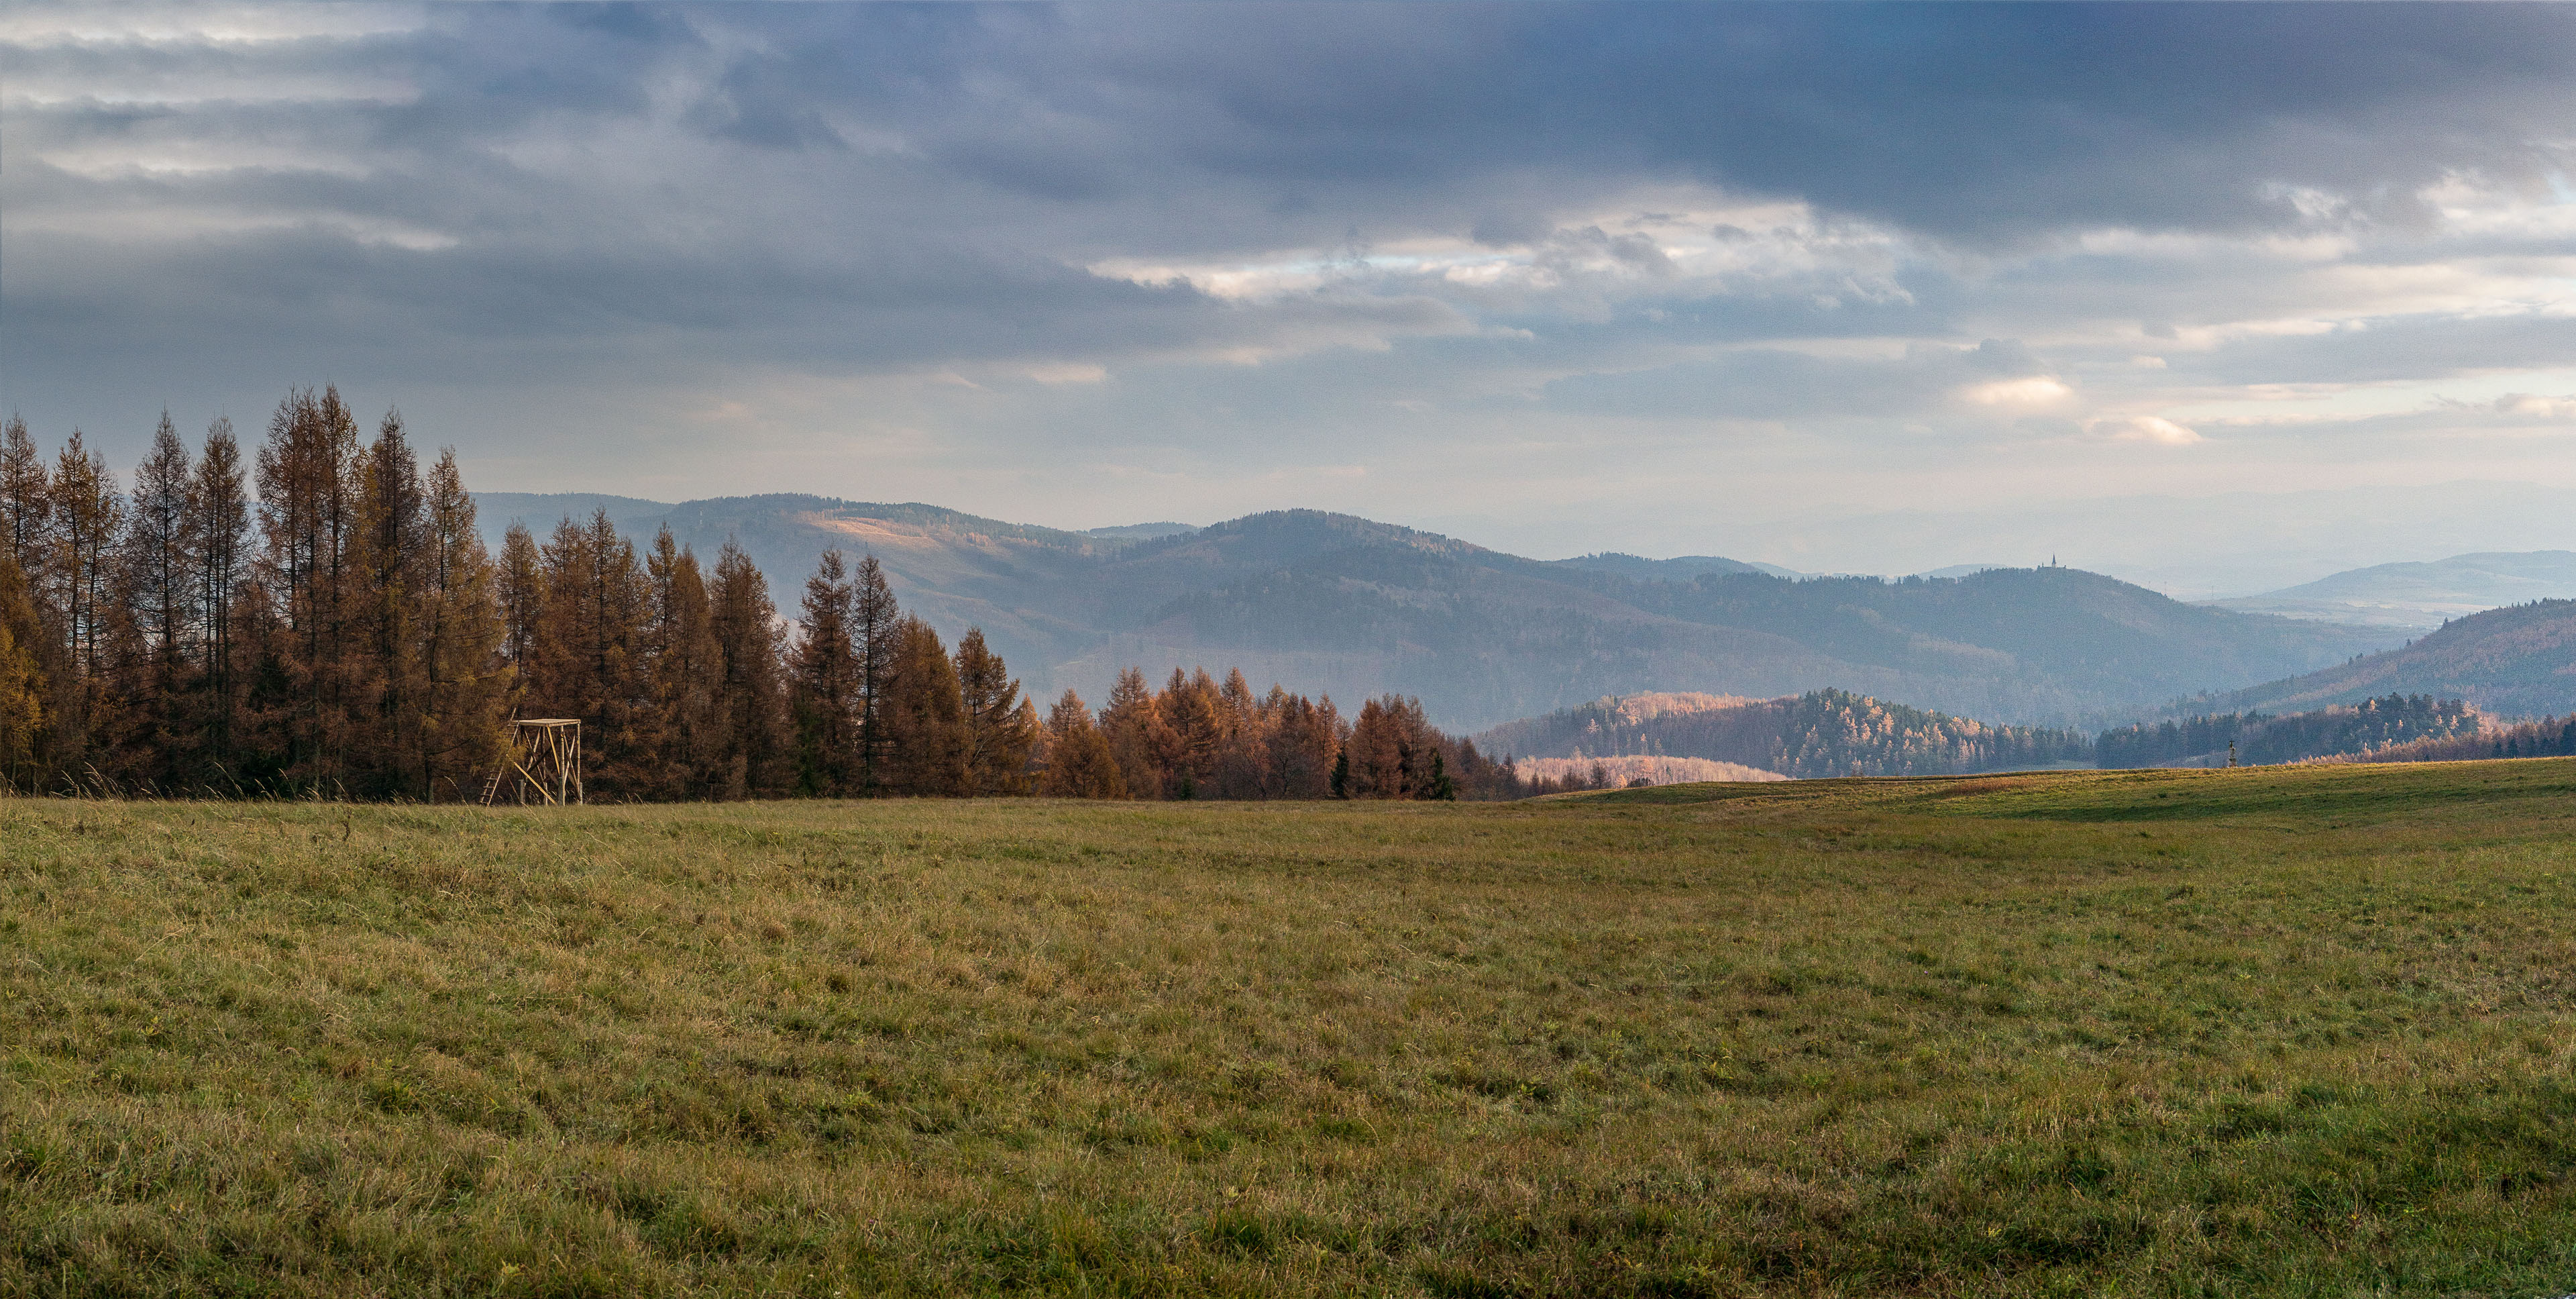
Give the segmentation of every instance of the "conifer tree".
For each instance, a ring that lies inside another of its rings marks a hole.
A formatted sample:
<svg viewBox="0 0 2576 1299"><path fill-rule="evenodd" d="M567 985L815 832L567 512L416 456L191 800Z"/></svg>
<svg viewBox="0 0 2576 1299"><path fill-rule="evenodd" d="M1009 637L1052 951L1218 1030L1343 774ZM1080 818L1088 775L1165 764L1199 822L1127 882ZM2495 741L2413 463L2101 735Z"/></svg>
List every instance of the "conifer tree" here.
<svg viewBox="0 0 2576 1299"><path fill-rule="evenodd" d="M990 652L980 628L971 628L960 640L953 661L960 686L967 743L970 792L980 795L1020 795L1030 792L1029 761L1038 737L1032 708L1024 708L1018 681L1009 677L1003 658Z"/></svg>
<svg viewBox="0 0 2576 1299"><path fill-rule="evenodd" d="M358 426L334 388L317 396L308 389L291 392L274 415L256 463L264 544L261 568L282 633L268 653L274 704L283 724L283 774L291 787L343 793L350 724L352 648L350 641L351 563L357 512L351 492Z"/></svg>
<svg viewBox="0 0 2576 1299"><path fill-rule="evenodd" d="M1284 696L1273 705L1274 723L1267 738L1269 777L1279 798L1314 799L1343 796L1333 784L1336 758L1340 750L1339 719L1329 697L1313 702L1299 696ZM1341 778L1347 783L1347 766Z"/></svg>
<svg viewBox="0 0 2576 1299"><path fill-rule="evenodd" d="M796 723L798 783L802 792L821 797L845 797L861 790L865 737L863 726L867 706L862 649L853 638L855 591L840 550L826 550L806 586L801 606L801 628L789 674L790 707Z"/></svg>
<svg viewBox="0 0 2576 1299"><path fill-rule="evenodd" d="M534 685L528 706L532 715L578 718L584 722L585 780L593 798L628 799L642 796L659 738L656 728L645 647L651 600L649 583L631 542L619 535L602 507L585 524L563 519L540 555L544 586Z"/></svg>
<svg viewBox="0 0 2576 1299"><path fill-rule="evenodd" d="M722 680L722 656L715 642L710 604L701 569L692 551L676 544L668 526L661 528L646 564L654 593L651 651L655 703L662 746L662 769L656 782L662 798L712 798L720 794L721 716L718 693Z"/></svg>
<svg viewBox="0 0 2576 1299"><path fill-rule="evenodd" d="M420 644L417 660L421 718L410 757L413 784L429 801L466 797L473 779L498 761L505 741L502 726L510 681L500 657L504 629L495 591L494 566L476 527L476 505L463 485L452 447L432 467L424 492L419 591L412 620Z"/></svg>
<svg viewBox="0 0 2576 1299"><path fill-rule="evenodd" d="M56 610L66 654L48 711L55 720L54 757L68 773L95 772L109 757L99 743L115 733L114 707L121 701L112 681L121 626L129 626L114 584L114 551L123 525L123 502L102 457L86 450L81 432L75 429L57 459L49 492L51 607Z"/></svg>
<svg viewBox="0 0 2576 1299"><path fill-rule="evenodd" d="M9 553L30 588L30 600L34 600L43 583L49 547L49 474L24 420L14 413L0 429L0 517L0 525L5 527Z"/></svg>
<svg viewBox="0 0 2576 1299"><path fill-rule="evenodd" d="M173 789L184 779L187 756L181 737L188 724L184 687L199 626L191 560L194 520L191 459L165 410L147 455L138 467L118 560L118 597L135 623L140 650L121 683L131 730L118 742L126 752L123 768L159 789Z"/></svg>
<svg viewBox="0 0 2576 1299"><path fill-rule="evenodd" d="M1162 798L1169 774L1163 756L1177 746L1139 669L1133 667L1122 670L1100 715L1099 728L1121 770L1122 780L1130 798Z"/></svg>
<svg viewBox="0 0 2576 1299"><path fill-rule="evenodd" d="M1162 763L1169 773L1168 796L1183 798L1211 796L1217 792L1212 785L1220 739L1218 687L1203 668L1188 677L1176 666L1163 692L1156 699L1157 711L1166 725Z"/></svg>
<svg viewBox="0 0 2576 1299"><path fill-rule="evenodd" d="M1267 798L1276 792L1268 750L1268 733L1277 721L1275 707L1285 694L1274 685L1270 702L1254 695L1240 669L1231 669L1214 696L1216 707L1216 736L1211 762L1213 784L1219 797L1234 799Z"/></svg>
<svg viewBox="0 0 2576 1299"><path fill-rule="evenodd" d="M862 791L875 792L887 781L883 769L895 742L885 709L904 642L906 622L880 564L872 553L862 557L853 575L848 627L857 661L859 696L857 781Z"/></svg>
<svg viewBox="0 0 2576 1299"><path fill-rule="evenodd" d="M785 717L780 676L780 649L775 610L763 574L738 544L729 538L719 555L709 596L711 632L720 658L719 697L721 733L718 763L721 779L718 797L737 799L777 790L782 782L780 769L786 745L782 737Z"/></svg>
<svg viewBox="0 0 2576 1299"><path fill-rule="evenodd" d="M511 692L514 699L524 696L535 681L537 649L543 618L544 584L539 547L526 525L514 521L506 531L494 578L503 631L502 654L514 677Z"/></svg>
<svg viewBox="0 0 2576 1299"><path fill-rule="evenodd" d="M245 553L251 517L237 443L229 420L219 418L210 426L190 484L188 525L182 530L188 542L195 616L200 630L193 713L197 775L202 778L231 777L237 762L237 731L243 683L238 668L242 650L237 633L237 605L255 594L246 588L250 561Z"/></svg>
<svg viewBox="0 0 2576 1299"><path fill-rule="evenodd" d="M1119 766L1084 703L1075 692L1068 689L1051 710L1046 723L1047 743L1047 764L1040 792L1051 797L1098 799L1122 799L1128 793Z"/></svg>
<svg viewBox="0 0 2576 1299"><path fill-rule="evenodd" d="M969 767L970 757L962 694L955 668L934 630L917 618L907 618L900 626L891 682L885 694L883 721L888 737L888 785L893 792L918 797L957 797L971 793Z"/></svg>
<svg viewBox="0 0 2576 1299"><path fill-rule="evenodd" d="M352 744L354 776L375 795L431 796L417 783L423 776L421 730L428 713L418 653L416 618L425 583L419 572L428 555L422 494L416 456L407 441L399 414L388 412L376 438L355 461L356 511L350 567L354 575L349 604L351 630L349 688L354 709Z"/></svg>
<svg viewBox="0 0 2576 1299"><path fill-rule="evenodd" d="M24 576L13 555L0 552L0 790L32 788L41 783L36 771L43 722L46 685L32 644L42 634Z"/></svg>
<svg viewBox="0 0 2576 1299"><path fill-rule="evenodd" d="M1434 796L1433 770L1438 736L1428 723L1418 701L1391 694L1365 703L1344 748L1349 757L1349 797L1380 799L1410 799Z"/></svg>

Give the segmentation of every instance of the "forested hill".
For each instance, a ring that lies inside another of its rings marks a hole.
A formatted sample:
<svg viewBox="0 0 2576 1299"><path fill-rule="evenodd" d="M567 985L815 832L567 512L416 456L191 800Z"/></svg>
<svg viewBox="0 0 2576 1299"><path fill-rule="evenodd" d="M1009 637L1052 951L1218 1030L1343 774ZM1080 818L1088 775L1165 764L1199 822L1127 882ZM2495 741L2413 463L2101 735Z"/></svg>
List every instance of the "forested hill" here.
<svg viewBox="0 0 2576 1299"><path fill-rule="evenodd" d="M2340 665L2194 701L2180 711L2199 713L2257 710L2283 712L2352 703L2392 694L2464 699L2486 713L2501 717L2562 716L2576 712L2576 600L2543 600L2458 618L2406 645Z"/></svg>
<svg viewBox="0 0 2576 1299"><path fill-rule="evenodd" d="M2093 738L2072 730L1991 725L1890 703L1838 690L1823 690L1791 698L1756 700L1691 693L1653 693L1606 699L1495 727L1473 740L1488 753L1555 758L1592 758L1637 755L1694 757L1736 763L1798 777L1928 775L2093 764Z"/></svg>
<svg viewBox="0 0 2576 1299"><path fill-rule="evenodd" d="M2112 579L2072 569L1992 570L1957 579L1791 579L1724 568L1732 561L1528 560L1407 528L1317 511L1278 511L1146 539L1015 525L924 505L878 505L784 495L678 503L603 501L619 525L645 543L662 523L704 556L734 537L775 583L785 610L826 546L877 554L903 603L951 636L977 624L1034 691L1104 693L1119 667L1239 663L1248 676L1349 700L1391 692L1418 696L1440 725L1462 730L1642 690L1697 690L1771 698L1833 687L1999 722L2122 722L2184 696L2289 676L2395 643L2389 633L2190 606ZM496 535L515 516L542 534L575 498L487 497L485 527Z"/></svg>

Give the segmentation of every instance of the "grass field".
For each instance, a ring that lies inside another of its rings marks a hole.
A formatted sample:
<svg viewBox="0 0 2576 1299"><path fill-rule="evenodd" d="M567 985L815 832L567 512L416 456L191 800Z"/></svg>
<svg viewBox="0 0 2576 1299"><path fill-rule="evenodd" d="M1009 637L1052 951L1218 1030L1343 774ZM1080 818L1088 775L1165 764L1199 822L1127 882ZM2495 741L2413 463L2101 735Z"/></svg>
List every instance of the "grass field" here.
<svg viewBox="0 0 2576 1299"><path fill-rule="evenodd" d="M781 804L512 810L0 801L0 1295L894 1293L1608 1295L2560 1295L2576 1271L2576 761L1666 787L1518 805Z"/></svg>

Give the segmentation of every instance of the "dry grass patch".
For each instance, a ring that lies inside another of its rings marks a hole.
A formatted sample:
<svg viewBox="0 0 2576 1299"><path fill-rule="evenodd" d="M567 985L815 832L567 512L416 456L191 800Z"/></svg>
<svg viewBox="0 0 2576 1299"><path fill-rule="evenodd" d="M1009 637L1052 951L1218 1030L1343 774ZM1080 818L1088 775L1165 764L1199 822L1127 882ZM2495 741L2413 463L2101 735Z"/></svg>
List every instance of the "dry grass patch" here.
<svg viewBox="0 0 2576 1299"><path fill-rule="evenodd" d="M789 804L516 812L332 807L0 802L0 1293L1841 1294L2556 1294L2576 1285L2576 1067L2569 1009L2576 978L2576 763L2114 779L2083 772L1980 782L1811 782L1698 799L1686 788L1502 807Z"/></svg>

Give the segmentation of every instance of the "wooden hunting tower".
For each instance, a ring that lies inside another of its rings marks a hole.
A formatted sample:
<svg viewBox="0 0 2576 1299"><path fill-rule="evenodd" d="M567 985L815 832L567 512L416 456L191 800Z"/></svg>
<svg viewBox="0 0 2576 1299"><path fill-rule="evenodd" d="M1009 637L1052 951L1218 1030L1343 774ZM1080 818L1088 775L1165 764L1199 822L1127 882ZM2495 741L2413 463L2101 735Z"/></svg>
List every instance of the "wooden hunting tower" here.
<svg viewBox="0 0 2576 1299"><path fill-rule="evenodd" d="M481 803L495 805L506 781L510 784L517 803L556 806L583 803L580 721L576 719L513 719L511 751L488 782Z"/></svg>

